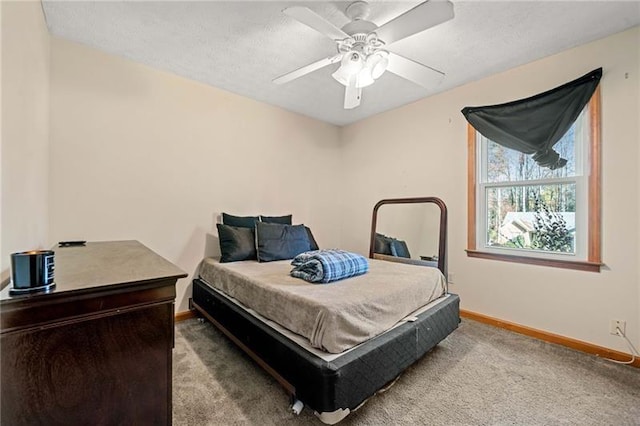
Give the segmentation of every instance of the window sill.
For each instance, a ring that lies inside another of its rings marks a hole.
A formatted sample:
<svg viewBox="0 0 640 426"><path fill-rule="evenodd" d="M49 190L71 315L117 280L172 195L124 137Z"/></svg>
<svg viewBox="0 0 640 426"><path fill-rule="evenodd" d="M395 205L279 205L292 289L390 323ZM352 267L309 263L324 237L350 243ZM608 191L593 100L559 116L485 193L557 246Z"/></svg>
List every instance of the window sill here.
<svg viewBox="0 0 640 426"><path fill-rule="evenodd" d="M590 272L599 272L603 263L584 261L575 261L528 257L529 256L508 255L484 252L468 249L466 251L468 257L478 258L502 261L535 265L578 270Z"/></svg>

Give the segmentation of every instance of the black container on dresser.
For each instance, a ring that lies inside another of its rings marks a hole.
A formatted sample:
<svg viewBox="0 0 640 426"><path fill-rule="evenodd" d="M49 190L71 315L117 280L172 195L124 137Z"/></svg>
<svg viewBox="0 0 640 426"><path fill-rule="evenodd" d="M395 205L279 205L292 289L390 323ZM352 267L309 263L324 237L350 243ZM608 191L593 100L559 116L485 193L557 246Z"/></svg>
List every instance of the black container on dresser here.
<svg viewBox="0 0 640 426"><path fill-rule="evenodd" d="M55 248L55 289L47 293L10 295L8 286L0 292L0 425L44 424L49 425L74 425L171 424L172 408L172 350L173 346L175 285L177 279L187 276L184 272L137 241L116 241L112 242L90 242L85 245Z"/></svg>

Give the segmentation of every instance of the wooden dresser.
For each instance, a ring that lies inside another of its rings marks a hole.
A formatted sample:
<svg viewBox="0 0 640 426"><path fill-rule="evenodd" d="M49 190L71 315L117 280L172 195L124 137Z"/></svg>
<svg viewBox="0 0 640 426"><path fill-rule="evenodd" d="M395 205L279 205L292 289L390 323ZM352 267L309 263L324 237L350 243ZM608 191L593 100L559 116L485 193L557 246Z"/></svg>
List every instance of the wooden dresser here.
<svg viewBox="0 0 640 426"><path fill-rule="evenodd" d="M172 411L172 353L174 333L175 282L187 274L137 241L112 242L91 242L84 246L55 248L55 288L51 293L10 296L8 287L0 291L0 425L171 425Z"/></svg>

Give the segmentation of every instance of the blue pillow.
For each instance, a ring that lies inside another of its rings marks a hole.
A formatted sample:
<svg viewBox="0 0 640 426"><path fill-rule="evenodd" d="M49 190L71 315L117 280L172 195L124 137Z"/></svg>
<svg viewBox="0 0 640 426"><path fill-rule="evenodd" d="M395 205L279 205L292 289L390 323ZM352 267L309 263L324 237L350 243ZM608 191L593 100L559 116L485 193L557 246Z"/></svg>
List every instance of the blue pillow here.
<svg viewBox="0 0 640 426"><path fill-rule="evenodd" d="M310 229L310 228L305 226L307 233L310 245L310 250L319 250L319 247Z"/></svg>
<svg viewBox="0 0 640 426"><path fill-rule="evenodd" d="M236 227L250 228L253 229L255 228L255 224L259 221L259 216L236 216L225 213L222 213L222 220L223 224Z"/></svg>
<svg viewBox="0 0 640 426"><path fill-rule="evenodd" d="M409 258L411 257L408 247L405 241L401 240L397 240L393 239L390 243L390 247L391 255L396 257Z"/></svg>
<svg viewBox="0 0 640 426"><path fill-rule="evenodd" d="M303 252L309 251L311 247L307 231L304 225L289 225L259 222L256 225L256 248L258 261L265 262L278 260L291 259Z"/></svg>
<svg viewBox="0 0 640 426"><path fill-rule="evenodd" d="M237 227L221 224L217 224L219 240L221 252L221 263L231 262L245 260L256 260L255 233L254 229L243 227Z"/></svg>

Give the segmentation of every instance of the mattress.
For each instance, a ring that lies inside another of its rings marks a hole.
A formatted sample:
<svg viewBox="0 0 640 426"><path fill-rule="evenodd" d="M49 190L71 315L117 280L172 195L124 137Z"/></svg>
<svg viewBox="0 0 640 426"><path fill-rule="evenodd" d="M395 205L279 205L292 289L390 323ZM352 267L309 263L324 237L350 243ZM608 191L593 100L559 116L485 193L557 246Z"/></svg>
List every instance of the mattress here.
<svg viewBox="0 0 640 426"><path fill-rule="evenodd" d="M282 261L263 263L252 261L221 263L209 257L203 261L200 272L201 279L248 308L293 332L306 338L312 346L331 353L340 353L378 335L392 327L416 310L446 293L446 281L439 269L410 265L405 265L370 259L370 270L367 274L328 284L312 284L289 275L291 268L289 261Z"/></svg>
<svg viewBox="0 0 640 426"><path fill-rule="evenodd" d="M364 342L340 353L330 353L314 347L310 343L307 339L289 330L261 315L252 309L245 306L233 298L223 293L207 283L206 283L210 291L242 310L248 313L256 319L270 328L275 332L282 335L296 344L309 353L325 361L330 362L349 353L364 344ZM412 322L416 320L418 316L442 303L446 303L452 294L445 294L413 312L398 322L385 333L408 322Z"/></svg>

